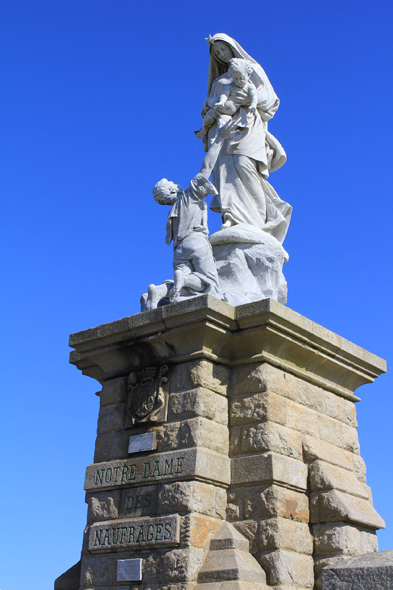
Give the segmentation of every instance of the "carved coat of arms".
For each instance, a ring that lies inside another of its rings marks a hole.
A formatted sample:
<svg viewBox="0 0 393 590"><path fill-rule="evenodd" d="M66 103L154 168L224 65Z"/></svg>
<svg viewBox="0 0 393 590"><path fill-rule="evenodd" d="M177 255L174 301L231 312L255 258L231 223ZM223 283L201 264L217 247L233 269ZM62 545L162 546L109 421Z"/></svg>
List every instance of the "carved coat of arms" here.
<svg viewBox="0 0 393 590"><path fill-rule="evenodd" d="M164 422L167 418L167 408L169 381L168 376L169 368L166 364L160 367L147 367L139 371L132 371L128 377L128 392L127 411L128 419L131 425L141 422Z"/></svg>

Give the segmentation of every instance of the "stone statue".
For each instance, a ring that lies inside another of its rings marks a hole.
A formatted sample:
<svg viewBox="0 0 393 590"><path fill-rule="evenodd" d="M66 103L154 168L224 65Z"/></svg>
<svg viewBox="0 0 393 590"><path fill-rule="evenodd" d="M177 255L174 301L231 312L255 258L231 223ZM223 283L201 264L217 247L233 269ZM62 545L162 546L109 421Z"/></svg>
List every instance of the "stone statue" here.
<svg viewBox="0 0 393 590"><path fill-rule="evenodd" d="M223 143L216 163L212 171L212 180L219 194L213 199L210 207L212 211L221 213L224 228L241 223L256 227L272 235L282 244L287 231L292 211L292 207L280 198L266 179L271 171L275 171L286 162L286 154L281 145L268 131L268 121L273 117L279 106L279 101L266 74L260 65L232 38L224 34L217 34L208 39L210 50L210 60L208 80L208 94L202 109L203 117L213 108L222 115L219 119L221 125L225 124L231 117L236 129ZM217 98L231 79L230 62L234 58L246 60L251 64L252 70L250 81L257 89L257 111L255 117L250 99L249 106L243 105L234 113L225 105L217 105ZM219 125L214 123L205 138L205 151L213 144L219 130Z"/></svg>
<svg viewBox="0 0 393 590"><path fill-rule="evenodd" d="M216 195L217 191L210 181L198 173L191 181L189 186L185 191L178 185L165 179L160 180L153 189L154 200L162 205L170 205L171 209L168 215L166 240L167 246L173 242L174 257L173 261L174 273L174 280L165 282L158 286L151 284L147 293L141 297L142 311L147 310L195 296L208 293L220 298L219 281L210 243L208 237L206 197L210 194Z"/></svg>
<svg viewBox="0 0 393 590"><path fill-rule="evenodd" d="M164 179L157 184L153 191L155 199L161 204L172 204L167 227L167 243L174 242L174 278L159 285L151 284L141 299L141 311L151 309L203 293L210 293L235 306L267 298L283 303L287 302L287 284L281 268L289 258L282 245L290 222L292 207L280 198L267 180L270 173L280 168L286 162L286 154L281 145L268 130L268 122L278 110L279 100L263 68L231 37L220 33L208 38L210 53L207 97L202 107L203 126L195 135L203 140L206 153L199 174L195 177L186 191ZM222 229L208 237L207 208L204 200L208 193L214 195L209 209L222 215ZM207 180L211 174L212 184Z"/></svg>

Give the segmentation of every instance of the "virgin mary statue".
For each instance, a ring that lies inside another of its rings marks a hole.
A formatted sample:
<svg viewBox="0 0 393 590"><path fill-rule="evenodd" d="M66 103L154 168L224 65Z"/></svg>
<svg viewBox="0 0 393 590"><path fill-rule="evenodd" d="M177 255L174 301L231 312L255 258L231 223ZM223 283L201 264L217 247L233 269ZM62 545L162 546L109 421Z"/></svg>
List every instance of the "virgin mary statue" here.
<svg viewBox="0 0 393 590"><path fill-rule="evenodd" d="M279 100L263 68L232 38L220 33L208 38L210 54L207 97L202 110L202 116L215 104L220 93L220 86L230 77L228 73L229 62L233 58L247 59L252 67L251 80L257 89L258 100L257 115L253 114L247 106L242 106L232 117L231 128L235 130L223 141L217 161L212 172L212 180L219 193L212 201L210 208L214 211L221 213L224 228L239 224L244 224L258 228L272 235L282 244L285 237L291 217L292 207L280 198L267 180L269 173L281 167L286 162L286 154L279 142L268 131L268 121L273 117L279 106ZM225 114L225 107L217 121L210 129L205 145L206 152L217 137L220 125L231 117Z"/></svg>

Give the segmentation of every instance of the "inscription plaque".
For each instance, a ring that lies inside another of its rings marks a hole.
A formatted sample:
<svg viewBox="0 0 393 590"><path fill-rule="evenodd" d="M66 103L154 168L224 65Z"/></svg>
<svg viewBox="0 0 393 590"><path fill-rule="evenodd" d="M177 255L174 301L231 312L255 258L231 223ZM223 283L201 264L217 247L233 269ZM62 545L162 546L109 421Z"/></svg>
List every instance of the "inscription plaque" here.
<svg viewBox="0 0 393 590"><path fill-rule="evenodd" d="M117 581L142 581L142 559L126 559L124 560L117 560Z"/></svg>
<svg viewBox="0 0 393 590"><path fill-rule="evenodd" d="M186 450L174 451L156 454L152 457L144 457L93 464L87 467L84 490L93 490L97 489L146 484L166 481L186 479L191 477L205 481L210 481L225 486L229 485L230 477L230 461L227 456L204 449L191 448Z"/></svg>
<svg viewBox="0 0 393 590"><path fill-rule="evenodd" d="M134 435L130 436L129 441L128 453L130 454L139 452L155 450L156 446L155 439L155 435L154 431L149 433Z"/></svg>
<svg viewBox="0 0 393 590"><path fill-rule="evenodd" d="M180 518L177 514L172 516L138 519L128 519L95 523L90 527L88 547L89 551L98 551L108 549L113 549L136 548L153 545L168 545L180 543Z"/></svg>
<svg viewBox="0 0 393 590"><path fill-rule="evenodd" d="M140 487L129 488L122 490L119 517L124 518L137 517L149 515L155 515L156 511L157 493L157 486L146 486Z"/></svg>

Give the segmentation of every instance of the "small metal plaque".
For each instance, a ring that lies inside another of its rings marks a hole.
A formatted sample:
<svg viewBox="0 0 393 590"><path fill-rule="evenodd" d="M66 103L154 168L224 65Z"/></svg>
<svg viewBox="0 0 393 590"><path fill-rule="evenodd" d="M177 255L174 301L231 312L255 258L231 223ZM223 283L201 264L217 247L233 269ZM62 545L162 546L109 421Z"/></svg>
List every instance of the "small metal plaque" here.
<svg viewBox="0 0 393 590"><path fill-rule="evenodd" d="M143 434L130 436L129 443L128 452L129 454L141 452L154 450L156 447L155 436L155 432L151 432Z"/></svg>
<svg viewBox="0 0 393 590"><path fill-rule="evenodd" d="M117 560L117 581L121 582L124 581L142 581L142 559L125 559L123 560Z"/></svg>

